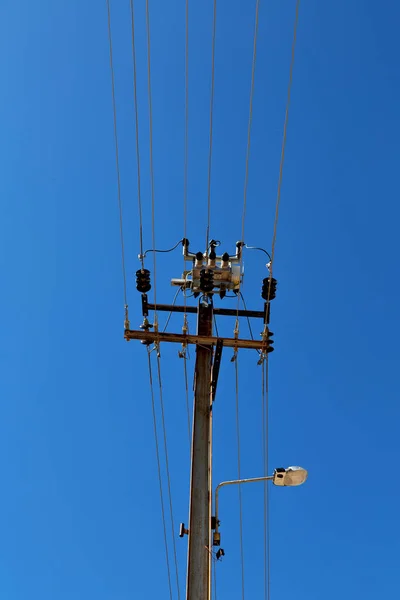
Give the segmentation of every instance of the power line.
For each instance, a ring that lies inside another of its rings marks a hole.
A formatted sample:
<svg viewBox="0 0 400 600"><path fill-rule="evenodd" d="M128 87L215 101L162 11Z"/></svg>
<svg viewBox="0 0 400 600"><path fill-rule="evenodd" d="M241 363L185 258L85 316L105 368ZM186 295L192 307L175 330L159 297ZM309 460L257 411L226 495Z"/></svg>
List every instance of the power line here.
<svg viewBox="0 0 400 600"><path fill-rule="evenodd" d="M142 211L141 188L140 163L139 140L139 124L138 113L137 90L137 78L136 61L135 36L134 1L130 0L131 17L132 47L133 73L133 89L134 99L135 121L136 146L137 168L138 199L139 221L140 252L140 254L143 258L143 228ZM144 269L144 259L141 257L142 267Z"/></svg>
<svg viewBox="0 0 400 600"><path fill-rule="evenodd" d="M163 527L165 550L167 569L169 589L170 596L170 600L173 598L172 591L171 578L168 547L165 515L163 494L162 485L161 470L159 449L157 428L155 404L152 373L151 358L151 352L150 347L147 347L148 355L148 362L149 376L151 395L152 408L154 431L157 463L161 508Z"/></svg>
<svg viewBox="0 0 400 600"><path fill-rule="evenodd" d="M238 356L236 353L236 359L234 360L235 366L235 386L236 408L236 420L237 442L238 454L237 458L238 466L238 480L241 480L241 457L240 434L239 405L239 394L238 371ZM238 487L239 501L239 513L240 521L239 525L240 537L241 566L242 600L244 600L245 596L244 564L243 532L242 503L242 491L240 483Z"/></svg>
<svg viewBox="0 0 400 600"><path fill-rule="evenodd" d="M168 492L170 512L171 527L172 531L173 549L175 565L177 590L178 600L180 600L180 594L179 575L176 549L175 534L175 528L173 515L173 511L171 487L168 453L167 436L166 430L164 408L163 393L161 373L160 357L157 351L157 364L159 388L160 401L162 422L164 445L166 467L166 471L168 487Z"/></svg>
<svg viewBox="0 0 400 600"><path fill-rule="evenodd" d="M276 205L275 214L273 235L271 247L271 261L270 278L272 278L272 273L275 250L279 212L281 193L281 189L286 142L289 111L290 106L291 92L296 44L298 20L299 14L300 0L297 0L296 7L291 57L287 98L284 123L282 144L278 183Z"/></svg>
<svg viewBox="0 0 400 600"><path fill-rule="evenodd" d="M115 84L113 60L111 21L110 0L106 0L108 19L109 56L110 58L111 83L112 91L113 116L114 126L115 149L116 159L117 183L117 189L119 212L120 234L121 246L123 279L124 299L125 308L127 309L127 286L125 262L125 250L123 228L123 216L121 194L120 172L119 161L119 151L117 125L117 116L115 94Z"/></svg>
<svg viewBox="0 0 400 600"><path fill-rule="evenodd" d="M217 561L214 557L213 561L214 565L214 570L213 568L214 574L214 600L217 600L217 572L216 565Z"/></svg>
<svg viewBox="0 0 400 600"><path fill-rule="evenodd" d="M244 241L245 222L247 203L248 176L249 170L249 164L251 140L251 134L253 111L254 83L255 85L255 73L257 50L258 27L259 19L259 0L256 0L255 21L253 41L253 54L252 63L251 82L249 106L249 113L247 137L247 142L245 166L245 173L244 190L242 220L242 233L241 240Z"/></svg>
<svg viewBox="0 0 400 600"><path fill-rule="evenodd" d="M210 104L210 121L209 144L208 169L208 183L207 216L207 220L206 241L205 248L208 249L210 229L211 207L211 178L212 156L213 128L213 116L214 94L215 70L215 49L216 27L217 0L214 0L213 17L212 49L211 85Z"/></svg>
<svg viewBox="0 0 400 600"><path fill-rule="evenodd" d="M190 416L189 395L188 377L187 370L187 359L186 353L183 357L184 364L184 368L185 390L186 401L187 419L188 427L189 449L191 455L191 426L190 422L191 422Z"/></svg>
<svg viewBox="0 0 400 600"><path fill-rule="evenodd" d="M187 203L188 181L188 133L189 111L189 96L188 92L189 68L189 0L186 0L185 17L185 113L184 136L184 196L183 201L184 223L184 237L186 240L187 234Z"/></svg>
<svg viewBox="0 0 400 600"><path fill-rule="evenodd" d="M147 40L147 65L148 87L149 120L149 139L150 161L151 196L152 233L152 240L153 248L156 248L155 231L155 212L154 189L153 149L153 130L152 107L151 76L151 50L150 27L149 4L149 0L146 0L146 18ZM153 258L154 280L154 294L155 316L155 321L157 321L156 302L156 283L157 279L156 274L156 254L155 252Z"/></svg>
<svg viewBox="0 0 400 600"><path fill-rule="evenodd" d="M189 114L189 95L188 91L189 87L189 0L186 0L185 15L185 111L184 134L184 179L183 202L184 224L183 222L184 234L184 239L187 239L187 206L188 184L188 136ZM184 297L184 318L186 318L187 297L185 292ZM186 266L185 257L183 257L183 271L185 271Z"/></svg>
<svg viewBox="0 0 400 600"><path fill-rule="evenodd" d="M262 364L262 423L263 461L264 477L267 477L269 472L268 469L269 455L268 451L269 431L269 414L268 391L268 354ZM264 483L264 594L265 600L270 600L270 533L269 510L269 488L268 483L266 480Z"/></svg>
<svg viewBox="0 0 400 600"><path fill-rule="evenodd" d="M271 248L271 254L269 271L270 271L268 291L268 303L271 287L275 251L281 194L281 190L287 133L287 129L289 113L295 54L299 14L300 0L297 0L296 5L291 57L285 114L278 182L274 224ZM269 510L269 492L267 482L265 482L264 487L264 594L266 600L270 600L270 533ZM268 440L269 418L268 395L268 355L264 356L265 366L265 373L263 363L262 367L263 371L262 378L263 435L264 475L267 476L268 472Z"/></svg>
<svg viewBox="0 0 400 600"><path fill-rule="evenodd" d="M163 333L165 333L172 315L173 311L174 310L171 310L168 315L166 322L163 329ZM178 288L176 292L173 300L172 307L174 307L176 303L178 296L181 290L181 288Z"/></svg>
<svg viewBox="0 0 400 600"><path fill-rule="evenodd" d="M251 143L251 135L253 111L253 104L255 80L255 73L257 50L258 29L259 19L259 0L256 0L254 33L253 38L253 52L252 63L251 80L249 106L249 113L247 135L247 141L245 165L245 174L243 198L242 223L241 234L241 240L244 244L245 224L247 201L248 178L249 170L250 149ZM240 260L240 271L242 271L243 259L243 251ZM240 297L238 293L237 308L237 314L239 310ZM236 326L238 329L239 325L238 313L236 319Z"/></svg>

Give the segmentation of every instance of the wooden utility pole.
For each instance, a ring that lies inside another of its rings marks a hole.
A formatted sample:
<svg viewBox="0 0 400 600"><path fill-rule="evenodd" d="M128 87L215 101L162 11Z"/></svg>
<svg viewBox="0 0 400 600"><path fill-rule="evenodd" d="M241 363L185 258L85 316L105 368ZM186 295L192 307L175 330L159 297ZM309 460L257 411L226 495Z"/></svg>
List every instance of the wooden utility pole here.
<svg viewBox="0 0 400 600"><path fill-rule="evenodd" d="M211 481L212 459L211 455L212 425L211 375L213 346L196 346L195 383L192 444L191 453L192 459L191 470L189 520L189 532L187 576L187 600L209 600L211 596L211 506L212 492ZM213 311L212 298L205 297L199 301L197 333L201 336L212 336Z"/></svg>
<svg viewBox="0 0 400 600"><path fill-rule="evenodd" d="M125 339L130 340L140 340L145 344L170 342L182 344L183 349L189 344L196 344L195 382L191 455L191 466L189 520L188 530L181 522L180 537L188 535L187 579L186 600L211 600L211 570L214 546L219 547L220 540L216 518L212 516L212 417L222 351L223 346L232 348L236 351L240 348L258 349L262 357L273 350L271 335L268 327L269 319L269 302L275 297L276 281L272 277L263 279L262 297L265 301L263 311L254 311L213 307L213 294L218 293L223 299L228 291L239 294L242 275L241 254L243 242L236 243L236 255L223 254L217 257L215 250L219 242L211 241L208 252L189 253L189 241L184 238L182 242L184 259L192 264L190 270L186 271L181 279L171 280L171 284L180 286L182 290L191 290L196 297L200 295L198 307L148 303L147 293L150 289L150 272L143 268L136 273L138 291L142 292L142 311L144 319L140 330L130 330L127 316L125 322ZM214 314L222 316L256 318L263 319L263 330L260 340L239 339L235 328L235 338L216 337L212 334ZM197 313L197 335L189 334L185 325L181 333L167 333L154 330L148 319L149 311ZM222 553L222 549L215 553L216 559Z"/></svg>

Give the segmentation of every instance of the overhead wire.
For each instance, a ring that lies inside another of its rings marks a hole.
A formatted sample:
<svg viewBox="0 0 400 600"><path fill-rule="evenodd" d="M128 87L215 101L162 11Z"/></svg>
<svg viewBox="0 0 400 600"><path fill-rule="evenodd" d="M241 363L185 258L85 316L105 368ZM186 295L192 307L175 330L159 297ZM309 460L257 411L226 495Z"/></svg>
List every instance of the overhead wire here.
<svg viewBox="0 0 400 600"><path fill-rule="evenodd" d="M157 367L159 388L159 392L161 412L161 417L163 433L164 446L166 469L170 515L173 545L174 563L175 561L176 580L178 600L180 600L180 595L179 574L177 557L175 535L175 529L173 513L173 508L171 488L171 483L169 465L168 451L167 436L165 420L162 379L161 374L161 362L160 355L157 351Z"/></svg>
<svg viewBox="0 0 400 600"><path fill-rule="evenodd" d="M169 253L176 249L183 241L181 238L173 247L172 247L168 249L160 249L152 248L148 249L143 253L143 257L146 257L148 253Z"/></svg>
<svg viewBox="0 0 400 600"><path fill-rule="evenodd" d="M187 359L186 353L183 357L184 370L185 390L186 407L187 415L188 432L189 446L189 453L191 456L191 420L190 415L189 392L188 378L187 367L187 363L188 357Z"/></svg>
<svg viewBox="0 0 400 600"><path fill-rule="evenodd" d="M156 248L155 221L155 204L154 181L153 154L153 124L152 101L151 76L151 46L150 25L149 0L146 0L146 21L147 43L147 68L148 90L149 122L149 143L150 165L151 202L152 237L153 248ZM157 324L157 298L156 293L157 289L156 264L156 252L153 256L154 284L154 310L155 324Z"/></svg>
<svg viewBox="0 0 400 600"><path fill-rule="evenodd" d="M268 469L269 458L268 453L269 423L268 381L268 354L261 365L262 367L262 435L263 457L263 465L264 477L267 477L269 472ZM270 600L270 534L269 511L269 489L268 482L264 480L264 596L265 600Z"/></svg>
<svg viewBox="0 0 400 600"><path fill-rule="evenodd" d="M257 53L257 46L259 22L259 6L260 0L256 0L255 11L255 18L253 40L253 51L252 62L251 79L249 105L249 112L247 132L247 140L245 164L245 174L243 194L243 204L241 230L241 240L244 245L245 224L247 205L247 196L249 172L249 166L251 142L251 136L253 113L253 104L255 81L255 73ZM237 331L239 327L239 320L238 316L240 301L240 297L238 293L237 306L236 327ZM241 248L240 265L240 272L242 272L243 262L243 247ZM241 286L241 281L239 284L239 291Z"/></svg>
<svg viewBox="0 0 400 600"><path fill-rule="evenodd" d="M281 197L281 191L287 134L287 130L292 86L298 23L299 15L300 0L297 0L296 4L291 57L284 123L278 181L276 202L269 270L269 281L267 302L269 302L273 272L279 212ZM267 477L268 471L269 405L268 398L269 397L268 380L268 354L265 354L262 366L262 382L263 440L264 466L264 473ZM264 595L266 600L270 600L270 533L269 510L269 494L267 482L265 482L264 493Z"/></svg>
<svg viewBox="0 0 400 600"><path fill-rule="evenodd" d="M123 287L125 310L127 310L127 283L125 261L125 249L123 227L123 214L121 192L121 181L120 176L119 153L118 134L117 125L117 114L115 94L115 81L113 59L112 32L111 25L111 19L110 0L106 0L108 20L109 57L110 59L111 83L112 93L113 117L114 129L115 151L117 179L117 192L119 212L120 239L121 243L122 268L123 280Z"/></svg>
<svg viewBox="0 0 400 600"><path fill-rule="evenodd" d="M248 175L249 171L249 164L251 140L251 134L253 111L253 104L255 77L255 73L257 50L258 27L259 21L259 0L256 0L255 19L253 42L253 50L251 80L249 106L249 113L247 133L247 143L245 165L245 176L243 198L241 238L242 243L244 244L245 223L247 203ZM237 354L234 355L235 371L236 419L238 462L238 479L241 480L241 458L240 435L239 406L238 362L237 358ZM243 518L242 495L241 485L238 486L239 500L239 513L240 525L239 529L240 537L241 571L242 600L245 598L244 552L243 539ZM240 292L240 283L239 286L239 294L237 294L237 310L235 330L235 337L239 332L239 315L240 297L244 303L243 296ZM243 258L243 247L241 247L240 270L242 272ZM249 321L249 326L251 331L251 326Z"/></svg>
<svg viewBox="0 0 400 600"><path fill-rule="evenodd" d="M236 423L237 445L238 452L237 453L238 475L238 480L241 480L241 456L240 433L239 404L239 390L238 367L238 360L236 354L236 360L234 360L235 368L235 387ZM243 518L242 495L242 489L240 484L238 485L239 505L239 525L240 543L241 565L241 576L242 598L244 600L245 596L244 562L243 530Z"/></svg>
<svg viewBox="0 0 400 600"><path fill-rule="evenodd" d="M249 113L247 135L247 143L245 165L245 175L243 199L242 224L241 235L242 242L244 242L245 224L247 201L248 180L249 170L250 149L251 145L251 135L253 112L253 104L255 81L255 74L257 51L258 28L259 22L259 6L260 0L256 0L254 33L253 40L253 53L252 64L251 81L249 107Z"/></svg>
<svg viewBox="0 0 400 600"><path fill-rule="evenodd" d="M147 347L148 357L148 365L151 397L153 420L157 465L161 508L163 527L165 551L167 570L169 588L170 600L173 598L172 590L170 566L168 545L165 513L164 504L161 470L160 456L158 438L155 403L151 359L151 351L149 346Z"/></svg>
<svg viewBox="0 0 400 600"><path fill-rule="evenodd" d="M205 248L208 249L210 230L211 208L211 182L212 160L213 138L213 118L214 96L215 70L215 51L216 29L217 0L214 0L213 7L213 20L212 43L212 55L211 78L210 108L210 119L209 142L208 169L208 181L207 204L207 220L206 239Z"/></svg>
<svg viewBox="0 0 400 600"><path fill-rule="evenodd" d="M271 248L271 266L270 271L272 279L272 272L275 253L275 249L277 233L277 229L281 196L281 190L286 143L289 112L293 77L293 73L297 35L297 31L299 15L300 0L297 0L296 5L293 37L291 53L291 57L287 98L285 113L281 151L276 203L274 224Z"/></svg>
<svg viewBox="0 0 400 600"><path fill-rule="evenodd" d="M133 67L133 91L134 101L135 123L136 154L137 172L138 200L139 224L139 233L140 253L142 269L144 269L143 240L143 223L142 210L141 187L140 157L139 144L139 123L138 112L137 89L137 75L136 60L135 35L134 0L130 0L131 22L132 55Z"/></svg>
<svg viewBox="0 0 400 600"><path fill-rule="evenodd" d="M187 239L187 207L188 185L188 139L189 117L189 0L186 0L185 11L185 108L184 131L184 178L183 201L183 221L184 239ZM187 301L186 294L184 294L184 318L186 323L186 311ZM183 257L183 271L185 271L186 264L185 257Z"/></svg>
<svg viewBox="0 0 400 600"><path fill-rule="evenodd" d="M165 333L172 315L173 314L173 310L171 310L168 315L166 322L163 329L162 333ZM181 288L179 287L176 292L173 300L172 307L174 307L176 303L178 296L181 290Z"/></svg>
<svg viewBox="0 0 400 600"><path fill-rule="evenodd" d="M214 574L214 600L217 600L217 570L216 563L217 565L217 561L214 557L213 564L214 562L214 570L213 568Z"/></svg>

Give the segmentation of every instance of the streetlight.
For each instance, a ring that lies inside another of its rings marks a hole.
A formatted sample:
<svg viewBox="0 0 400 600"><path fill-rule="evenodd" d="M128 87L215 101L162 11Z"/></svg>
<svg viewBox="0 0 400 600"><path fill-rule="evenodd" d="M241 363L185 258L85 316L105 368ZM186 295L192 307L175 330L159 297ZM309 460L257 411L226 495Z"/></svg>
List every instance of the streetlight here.
<svg viewBox="0 0 400 600"><path fill-rule="evenodd" d="M254 478L228 481L223 482L218 485L215 492L215 516L212 520L212 528L214 529L213 540L213 546L220 546L219 517L219 491L221 487L228 485L249 483L251 482L272 481L274 485L281 486L297 486L302 484L306 481L308 474L307 470L296 466L292 466L287 468L276 468L272 476Z"/></svg>

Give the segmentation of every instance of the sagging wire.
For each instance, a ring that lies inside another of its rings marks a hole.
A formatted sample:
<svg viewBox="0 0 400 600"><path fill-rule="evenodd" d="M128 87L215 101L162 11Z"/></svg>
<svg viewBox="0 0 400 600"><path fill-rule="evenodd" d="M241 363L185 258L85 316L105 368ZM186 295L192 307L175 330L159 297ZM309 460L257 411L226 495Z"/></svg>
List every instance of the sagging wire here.
<svg viewBox="0 0 400 600"><path fill-rule="evenodd" d="M188 139L189 117L189 0L186 0L185 9L185 112L184 135L184 176L183 205L184 221L183 225L184 229L184 239L187 239L187 206L188 184ZM186 315L187 298L185 294L184 297L184 314ZM183 256L183 271L185 271L186 264L185 260L185 256Z"/></svg>
<svg viewBox="0 0 400 600"><path fill-rule="evenodd" d="M139 143L139 123L138 112L137 89L137 76L136 61L135 38L135 28L134 5L134 1L130 0L131 18L132 57L133 65L133 91L134 101L135 123L135 128L137 167L138 200L139 220L139 229L140 249L141 263L142 271L144 268L143 245L143 226L142 211L141 188L140 160Z"/></svg>
<svg viewBox="0 0 400 600"><path fill-rule="evenodd" d="M185 360L183 360L184 369L185 391L186 402L187 418L188 429L189 451L190 456L191 454L191 419L190 414L189 391L188 381L187 366L187 362L188 358L186 354L185 355L181 357Z"/></svg>
<svg viewBox="0 0 400 600"><path fill-rule="evenodd" d="M272 259L271 258L271 255L264 249L260 247L248 246L246 243L244 247L249 250L255 250L260 251L266 254L271 262Z"/></svg>
<svg viewBox="0 0 400 600"><path fill-rule="evenodd" d="M269 414L268 391L268 355L265 356L262 367L262 429L263 445L263 461L264 477L267 477L269 472L268 468L269 456L268 448L269 430ZM270 600L270 530L269 507L269 489L268 482L264 480L264 594L265 600Z"/></svg>
<svg viewBox="0 0 400 600"><path fill-rule="evenodd" d="M152 239L153 248L156 248L155 231L155 204L154 181L153 154L153 122L152 103L151 80L151 48L150 25L149 4L149 0L146 0L146 22L147 44L147 68L148 90L149 120L149 143L150 165L151 200ZM158 320L157 317L157 293L156 258L156 253L154 253L153 267L154 273L154 319L155 331L156 329Z"/></svg>
<svg viewBox="0 0 400 600"><path fill-rule="evenodd" d="M180 600L180 595L179 574L177 557L175 535L175 528L173 515L173 511L171 487L168 453L167 435L166 431L163 392L161 372L161 366L160 353L157 351L157 366L159 389L161 412L164 446L168 492L170 513L171 529L173 543L174 563L175 561L176 580L178 600Z"/></svg>
<svg viewBox="0 0 400 600"><path fill-rule="evenodd" d="M173 600L169 555L167 536L165 513L162 483L161 468L160 456L158 438L156 414L153 381L151 359L151 352L150 347L147 347L148 357L148 365L151 397L153 420L157 465L161 508L163 527L165 550L167 568L168 582L169 586L170 600Z"/></svg>
<svg viewBox="0 0 400 600"><path fill-rule="evenodd" d="M112 32L111 25L111 19L110 0L106 0L108 23L109 55L110 62L111 82L112 99L115 149L117 180L117 192L119 212L120 239L121 245L122 270L123 278L124 307L125 311L125 319L124 328L129 330L128 304L127 299L127 283L125 261L125 249L123 227L123 214L121 192L121 185L119 159L119 149L117 123L117 114L115 94L115 81L113 59Z"/></svg>
<svg viewBox="0 0 400 600"><path fill-rule="evenodd" d="M234 360L235 366L235 377L236 421L237 443L238 453L237 457L238 469L238 480L241 480L241 457L240 434L239 404L239 392L238 371L237 348L235 351L236 355ZM242 598L244 600L245 596L244 562L243 532L243 523L242 492L242 486L238 485L239 503L240 525L239 529L240 535L241 570L241 576Z"/></svg>
<svg viewBox="0 0 400 600"><path fill-rule="evenodd" d="M208 181L207 204L207 218L206 241L205 246L207 249L209 242L210 223L211 213L211 176L212 160L213 126L214 89L215 75L215 50L216 28L217 0L214 0L213 9L213 21L212 44L212 56L211 79L210 108L210 119L209 142L208 171Z"/></svg>
<svg viewBox="0 0 400 600"><path fill-rule="evenodd" d="M173 310L172 309L169 313L164 327L162 333L165 333L172 315L173 314ZM173 300L172 307L174 307L176 303L179 293L181 292L182 288L179 287L176 292Z"/></svg>
<svg viewBox="0 0 400 600"><path fill-rule="evenodd" d="M164 250L165 249L159 249L151 248L153 249L148 249L143 253L139 254L138 257L140 259L144 259L147 255L149 253L167 253L171 252L177 248L183 241L183 239L180 239L172 248Z"/></svg>
<svg viewBox="0 0 400 600"><path fill-rule="evenodd" d="M274 226L271 248L271 256L270 279L272 279L272 270L274 261L276 240L279 211L281 196L281 189L283 173L283 167L284 163L288 121L290 104L292 83L296 44L297 34L297 30L299 15L300 0L297 0L294 25L293 39L292 46L288 88L284 122L282 143L277 192ZM271 287L271 282L268 286Z"/></svg>
<svg viewBox="0 0 400 600"><path fill-rule="evenodd" d="M182 349L178 353L179 358L183 359L184 369L185 395L186 402L187 420L188 430L189 450L189 454L191 457L191 418L190 414L189 391L188 379L187 366L187 361L190 357L189 347L188 347L187 343L182 343ZM189 325L186 311L184 313L184 321L182 329L182 334L186 336L189 332ZM186 295L185 292L187 290L183 290L184 296Z"/></svg>
<svg viewBox="0 0 400 600"><path fill-rule="evenodd" d="M253 52L252 63L251 80L249 106L249 113L247 135L247 143L245 165L245 174L243 200L242 221L242 229L241 240L244 241L245 229L245 223L247 202L248 179L251 139L251 135L253 112L253 104L255 81L255 72L257 52L258 27L259 23L259 0L256 0L254 32L253 39ZM242 271L243 263L243 253L241 253L240 262L240 271ZM237 307L237 311L239 311L239 307L240 299L238 294Z"/></svg>

